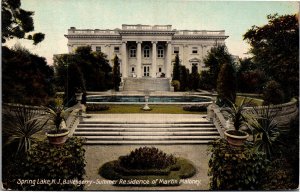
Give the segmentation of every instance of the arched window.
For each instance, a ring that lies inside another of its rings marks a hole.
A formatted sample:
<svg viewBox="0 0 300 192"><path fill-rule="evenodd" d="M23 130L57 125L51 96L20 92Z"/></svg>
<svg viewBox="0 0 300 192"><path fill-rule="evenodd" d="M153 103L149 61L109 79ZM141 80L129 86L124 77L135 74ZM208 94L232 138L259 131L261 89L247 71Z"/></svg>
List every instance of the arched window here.
<svg viewBox="0 0 300 192"><path fill-rule="evenodd" d="M164 50L162 46L159 46L157 50L157 57L159 58L163 58L164 54Z"/></svg>
<svg viewBox="0 0 300 192"><path fill-rule="evenodd" d="M136 57L136 47L132 46L131 48L130 46L129 53L130 57Z"/></svg>
<svg viewBox="0 0 300 192"><path fill-rule="evenodd" d="M149 46L145 46L144 49L144 56L145 58L149 58L150 56L150 50Z"/></svg>

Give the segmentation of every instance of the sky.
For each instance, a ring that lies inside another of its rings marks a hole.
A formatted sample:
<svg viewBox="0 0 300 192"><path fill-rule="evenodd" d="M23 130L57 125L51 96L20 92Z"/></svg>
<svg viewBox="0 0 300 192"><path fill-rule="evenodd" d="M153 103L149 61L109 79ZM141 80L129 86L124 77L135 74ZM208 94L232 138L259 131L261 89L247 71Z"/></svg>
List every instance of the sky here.
<svg viewBox="0 0 300 192"><path fill-rule="evenodd" d="M249 45L243 40L243 36L252 25L261 26L267 24L267 15L277 13L281 15L288 14L294 14L299 12L299 3L290 1L211 1L189 0L89 0L22 0L21 8L30 11L34 11L34 24L36 32L41 32L45 34L45 40L36 46L32 45L32 41L22 40L12 40L5 44L10 47L17 43L19 43L29 49L30 51L46 58L50 66L53 62L53 54L68 53L67 40L64 36L70 27L75 27L78 29L110 29L121 28L121 24L169 25L172 25L172 29L185 30L225 30L225 34L230 37L225 41L229 51L232 55L236 55L243 58L248 56Z"/></svg>

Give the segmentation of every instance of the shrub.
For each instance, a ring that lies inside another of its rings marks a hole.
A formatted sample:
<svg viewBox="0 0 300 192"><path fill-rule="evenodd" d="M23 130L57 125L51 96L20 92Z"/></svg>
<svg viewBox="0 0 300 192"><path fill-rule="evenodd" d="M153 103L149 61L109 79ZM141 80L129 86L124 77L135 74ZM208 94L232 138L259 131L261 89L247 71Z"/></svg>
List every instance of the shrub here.
<svg viewBox="0 0 300 192"><path fill-rule="evenodd" d="M110 107L106 105L92 104L87 104L86 112L87 110L87 112L92 111L104 111L109 110Z"/></svg>
<svg viewBox="0 0 300 192"><path fill-rule="evenodd" d="M183 109L185 111L202 112L206 112L207 110L207 106L201 105L186 105L188 106L184 106Z"/></svg>
<svg viewBox="0 0 300 192"><path fill-rule="evenodd" d="M85 173L85 150L83 147L83 140L73 137L68 139L66 143L62 146L55 147L46 142L42 142L32 145L32 148L28 152L27 156L22 159L11 159L3 169L3 183L5 183L4 187L8 189L17 190L37 190L41 191L46 190L83 190L84 185L81 183L70 184L72 183L63 183L66 181L73 181L78 182L82 180ZM25 180L34 182L36 183L18 184L19 180ZM49 180L51 184L42 184L37 181Z"/></svg>
<svg viewBox="0 0 300 192"><path fill-rule="evenodd" d="M171 84L174 88L174 91L180 91L180 82L177 80L173 80Z"/></svg>
<svg viewBox="0 0 300 192"><path fill-rule="evenodd" d="M209 170L208 175L211 176L210 181L210 190L257 190L261 189L262 185L262 179L264 177L268 163L266 159L265 154L261 152L255 152L250 145L245 145L239 148L233 147L228 144L224 139L220 139L211 143L211 144L208 150L211 152L211 157L209 161Z"/></svg>
<svg viewBox="0 0 300 192"><path fill-rule="evenodd" d="M32 144L36 141L35 134L43 130L47 122L42 123L36 118L39 114L39 111L32 109L28 106L22 105L17 105L15 106L5 106L3 116L3 140L5 145L10 145L11 153L16 153L20 154L25 153L30 149Z"/></svg>
<svg viewBox="0 0 300 192"><path fill-rule="evenodd" d="M168 155L165 153L154 147L141 147L131 152L129 155L120 157L119 160L121 166L128 169L162 169L167 167L176 163L176 159L172 155Z"/></svg>
<svg viewBox="0 0 300 192"><path fill-rule="evenodd" d="M262 104L266 105L275 104L280 104L284 102L284 93L281 88L280 85L280 84L273 80L272 80L268 82L267 83L263 91L263 95L264 103Z"/></svg>

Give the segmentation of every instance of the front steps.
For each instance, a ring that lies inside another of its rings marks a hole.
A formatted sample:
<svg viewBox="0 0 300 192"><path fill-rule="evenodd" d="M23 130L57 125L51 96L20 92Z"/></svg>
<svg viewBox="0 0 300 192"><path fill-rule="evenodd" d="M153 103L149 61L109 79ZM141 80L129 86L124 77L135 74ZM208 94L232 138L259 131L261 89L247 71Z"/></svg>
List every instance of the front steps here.
<svg viewBox="0 0 300 192"><path fill-rule="evenodd" d="M219 134L216 128L204 118L194 119L190 119L179 121L175 115L175 120L168 119L170 120L155 118L150 121L146 122L142 115L140 119L128 119L125 121L121 121L116 118L115 120L111 119L85 119L79 123L74 133L74 136L86 137L86 144L96 145L109 144L137 144L141 145L162 144L206 144L214 139L219 138Z"/></svg>
<svg viewBox="0 0 300 192"><path fill-rule="evenodd" d="M170 91L170 84L169 79L165 78L124 78L123 87L123 91L144 91L148 90L155 91Z"/></svg>

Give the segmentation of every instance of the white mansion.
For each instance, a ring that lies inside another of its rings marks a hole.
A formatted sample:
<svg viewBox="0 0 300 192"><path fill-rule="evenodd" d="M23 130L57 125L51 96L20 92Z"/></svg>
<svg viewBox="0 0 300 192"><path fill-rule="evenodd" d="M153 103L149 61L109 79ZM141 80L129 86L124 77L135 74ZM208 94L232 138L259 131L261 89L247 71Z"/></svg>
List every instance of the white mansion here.
<svg viewBox="0 0 300 192"><path fill-rule="evenodd" d="M217 31L197 30L180 30L172 29L172 25L129 25L123 24L121 29L94 29L77 29L74 27L68 28L68 34L64 36L68 39L68 46L69 52L74 52L77 47L82 46L90 45L94 51L100 51L106 54L111 66L113 63L113 59L116 55L119 57L121 66L121 72L123 79L127 77L137 77L135 78L148 77L156 78L163 77L170 78L172 75L172 63L177 53L178 54L182 65L184 65L191 71L192 66L196 65L199 72L205 69L203 59L212 46L225 43L226 36L224 30Z"/></svg>

